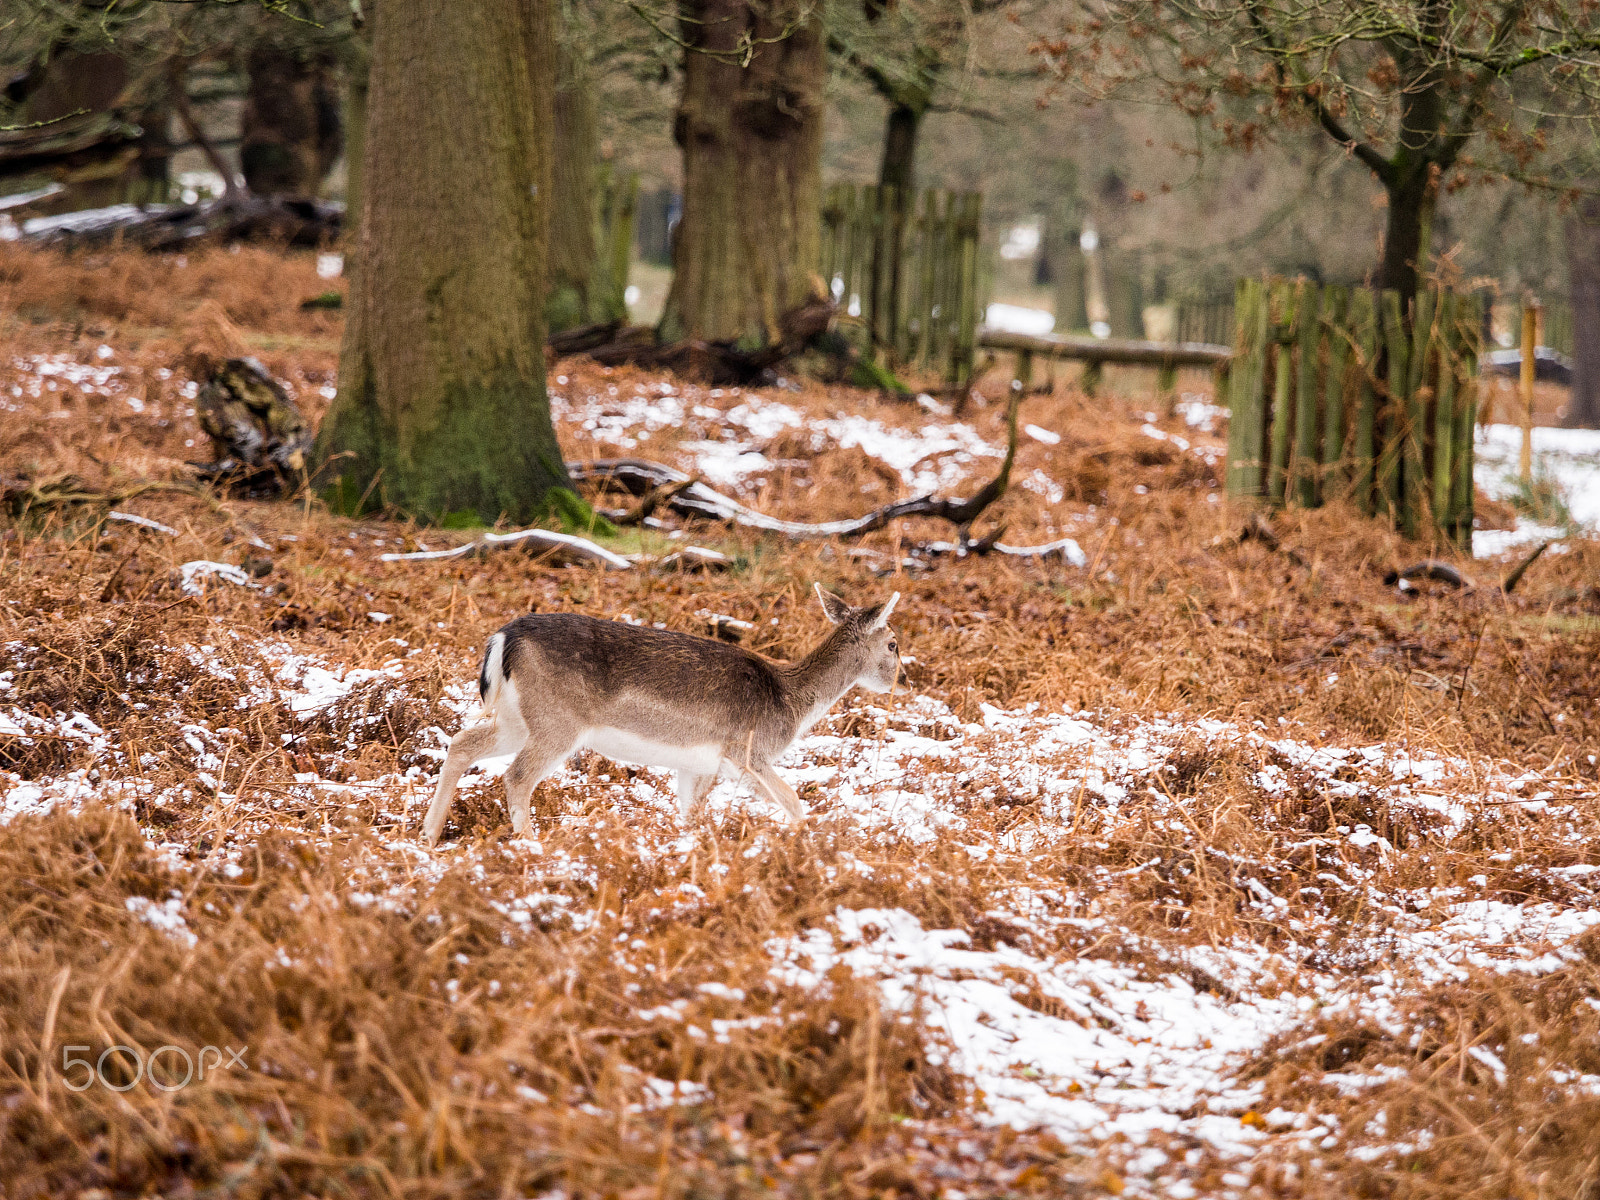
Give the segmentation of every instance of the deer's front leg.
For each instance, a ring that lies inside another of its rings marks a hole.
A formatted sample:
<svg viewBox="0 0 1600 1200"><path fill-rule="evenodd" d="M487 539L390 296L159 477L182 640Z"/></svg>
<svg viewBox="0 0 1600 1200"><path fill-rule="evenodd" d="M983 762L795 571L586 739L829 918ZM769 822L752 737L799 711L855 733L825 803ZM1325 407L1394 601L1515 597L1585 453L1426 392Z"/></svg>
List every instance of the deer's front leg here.
<svg viewBox="0 0 1600 1200"><path fill-rule="evenodd" d="M768 765L740 767L763 793L781 806L792 824L803 824L808 809L793 788L778 775L769 763Z"/></svg>

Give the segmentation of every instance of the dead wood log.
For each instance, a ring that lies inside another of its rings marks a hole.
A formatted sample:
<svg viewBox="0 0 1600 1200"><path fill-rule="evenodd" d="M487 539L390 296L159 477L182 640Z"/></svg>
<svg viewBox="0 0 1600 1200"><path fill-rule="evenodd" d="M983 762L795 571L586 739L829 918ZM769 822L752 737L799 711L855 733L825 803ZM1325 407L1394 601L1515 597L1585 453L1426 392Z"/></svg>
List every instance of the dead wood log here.
<svg viewBox="0 0 1600 1200"><path fill-rule="evenodd" d="M153 205L139 210L122 204L105 209L87 210L29 222L22 237L32 243L70 248L98 246L114 242L151 251L171 251L190 247L202 241L267 241L296 246L328 245L339 237L344 213L342 204L295 197L259 197L240 193L234 197L188 205Z"/></svg>
<svg viewBox="0 0 1600 1200"><path fill-rule="evenodd" d="M555 358L588 352L616 341L623 326L620 320L604 322L580 326L550 334L545 345Z"/></svg>
<svg viewBox="0 0 1600 1200"><path fill-rule="evenodd" d="M199 391L196 406L200 424L212 440L217 457L211 464L195 464L200 478L257 494L276 494L304 478L307 456L315 434L285 389L253 358L230 358L212 370Z"/></svg>
<svg viewBox="0 0 1600 1200"><path fill-rule="evenodd" d="M687 341L665 345L657 344L649 331L638 327L622 330L619 338L583 351L604 366L631 365L654 370L667 370L714 385L743 385L759 381L763 374L798 352L827 329L837 309L831 300L814 299L780 316L778 341L756 350L742 350L732 341Z"/></svg>
<svg viewBox="0 0 1600 1200"><path fill-rule="evenodd" d="M10 178L42 172L68 171L130 156L143 134L142 128L108 112L78 112L54 121L14 128L0 129L0 178Z"/></svg>
<svg viewBox="0 0 1600 1200"><path fill-rule="evenodd" d="M1412 581L1423 579L1445 583L1458 589L1476 587L1475 583L1459 569L1449 563L1429 559L1411 565L1401 570L1387 572L1384 581L1387 586L1397 586L1403 591L1413 590L1410 585Z"/></svg>

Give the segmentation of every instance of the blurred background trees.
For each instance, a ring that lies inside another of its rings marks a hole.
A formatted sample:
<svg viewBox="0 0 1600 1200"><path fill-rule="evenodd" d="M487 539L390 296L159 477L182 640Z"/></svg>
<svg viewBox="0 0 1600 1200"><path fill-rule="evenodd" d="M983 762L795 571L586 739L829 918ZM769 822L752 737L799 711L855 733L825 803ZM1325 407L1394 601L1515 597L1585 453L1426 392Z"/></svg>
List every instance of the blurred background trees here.
<svg viewBox="0 0 1600 1200"><path fill-rule="evenodd" d="M184 203L220 195L349 199L348 224L387 212L385 231L348 234L352 339L367 337L384 302L359 261L380 243L487 265L460 225L506 230L530 219L549 235L520 231L495 254L537 276L538 318L516 300L503 327L535 345L546 330L631 322L654 325L662 338L770 344L784 314L833 281L816 278L823 180L875 181L905 204L917 186L983 192L985 297L1050 312L1057 328L1169 337L1173 306L1229 296L1237 276L1267 271L1412 289L1429 274L1491 281L1508 300L1530 292L1553 302L1548 326L1569 331L1577 377L1570 419L1600 422L1600 240L1595 237L1597 15L1590 0L1420 0L1262 5L1255 0L685 0L659 8L640 0L559 0L547 18L532 0L496 15L512 45L551 56L514 78L499 66L473 86L550 88L526 99L544 130L537 153L480 170L482 154L435 154L429 136L446 111L460 147L497 144L494 105L428 105L395 89L375 98L368 75L370 40L393 0L185 4L12 0L0 46L0 226L102 205ZM409 153L408 203L426 203L427 221L400 222L391 197L371 198L363 165L385 160L391 183ZM498 280L463 293L462 305L517 291ZM540 190L532 205L508 198L511 177ZM546 463L538 487L561 487L561 473ZM458 62L437 85L476 78ZM549 41L526 31L547 20Z"/></svg>

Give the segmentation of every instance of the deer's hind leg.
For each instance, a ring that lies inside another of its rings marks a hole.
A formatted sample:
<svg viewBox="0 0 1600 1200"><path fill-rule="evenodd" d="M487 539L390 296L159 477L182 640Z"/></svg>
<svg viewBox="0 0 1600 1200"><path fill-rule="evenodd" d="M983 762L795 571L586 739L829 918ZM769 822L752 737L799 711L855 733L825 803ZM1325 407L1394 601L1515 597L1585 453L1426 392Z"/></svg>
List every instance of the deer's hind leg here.
<svg viewBox="0 0 1600 1200"><path fill-rule="evenodd" d="M518 717L498 714L494 719L462 731L453 738L440 772L435 792L426 814L423 831L425 841L431 845L436 843L443 828L456 787L462 774L477 762L485 758L517 751L526 739L526 728Z"/></svg>
<svg viewBox="0 0 1600 1200"><path fill-rule="evenodd" d="M700 808L716 781L716 771L706 774L694 774L680 769L676 775L676 791L680 815L684 822L689 822Z"/></svg>
<svg viewBox="0 0 1600 1200"><path fill-rule="evenodd" d="M530 728L524 745L513 760L505 775L505 782L513 836L522 836L530 820L532 791L538 783L576 750L582 730L549 720L541 720Z"/></svg>

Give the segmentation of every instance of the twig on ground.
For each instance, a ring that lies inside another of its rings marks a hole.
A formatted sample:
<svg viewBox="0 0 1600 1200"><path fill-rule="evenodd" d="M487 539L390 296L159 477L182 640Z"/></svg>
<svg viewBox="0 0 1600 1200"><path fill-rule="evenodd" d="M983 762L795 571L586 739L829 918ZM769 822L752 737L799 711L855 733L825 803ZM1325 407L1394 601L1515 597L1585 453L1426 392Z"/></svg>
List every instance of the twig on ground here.
<svg viewBox="0 0 1600 1200"><path fill-rule="evenodd" d="M530 529L504 534L486 533L479 540L461 546L442 550L382 554L379 559L384 562L435 560L452 558L519 545L573 561L599 564L610 570L630 570L635 567L633 562L581 537L542 529Z"/></svg>

